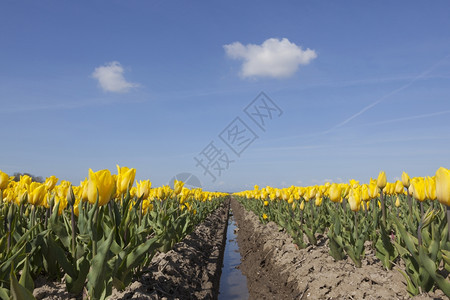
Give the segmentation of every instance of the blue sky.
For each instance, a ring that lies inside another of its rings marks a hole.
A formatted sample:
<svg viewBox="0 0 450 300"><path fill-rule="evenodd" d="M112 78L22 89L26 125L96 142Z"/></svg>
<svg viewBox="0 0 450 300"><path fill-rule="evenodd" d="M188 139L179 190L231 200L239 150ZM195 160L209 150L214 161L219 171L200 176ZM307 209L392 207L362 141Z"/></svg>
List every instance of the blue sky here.
<svg viewBox="0 0 450 300"><path fill-rule="evenodd" d="M327 180L338 182L354 178L366 182L384 169L390 181L407 171L413 176L433 175L439 166L450 167L450 24L448 1L282 1L196 1L1 1L0 6L0 118L2 125L0 151L0 169L6 173L27 172L45 177L52 175L78 183L87 176L89 167L95 170L107 168L115 172L115 164L137 168L137 179L151 179L154 185L166 184L172 176L182 172L194 173L208 190L235 191L250 188L255 184L278 186L319 184ZM259 137L238 157L220 140L219 135L238 116ZM263 91L284 111L281 116L268 120L266 131L262 131L242 110ZM213 182L194 161L211 141L233 161Z"/></svg>

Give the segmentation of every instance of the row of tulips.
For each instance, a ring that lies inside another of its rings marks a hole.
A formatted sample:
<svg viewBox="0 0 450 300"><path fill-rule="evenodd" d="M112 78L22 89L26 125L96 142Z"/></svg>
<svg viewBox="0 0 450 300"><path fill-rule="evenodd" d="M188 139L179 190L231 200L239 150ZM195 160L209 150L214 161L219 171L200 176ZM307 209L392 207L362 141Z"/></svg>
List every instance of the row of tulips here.
<svg viewBox="0 0 450 300"><path fill-rule="evenodd" d="M450 298L450 281L448 277L450 270L450 170L441 167L433 177L417 177L411 178L404 172L401 179L391 183L387 182L385 173L381 171L377 179L372 179L365 185L353 179L346 183L328 183L318 186L298 187L294 186L281 189L269 187L261 188L257 186L252 190L245 191L234 194L246 208L255 212L263 223L274 221L290 235L299 248L317 244L317 234L327 234L329 251L336 261L349 257L357 267L361 267L367 249L372 249L387 270L397 266L398 271L402 273L407 283L407 291L413 296L439 287Z"/></svg>
<svg viewBox="0 0 450 300"><path fill-rule="evenodd" d="M40 275L52 280L64 280L68 291L75 295L84 295L92 299L106 299L112 292L112 287L122 290L147 266L157 251L166 252L170 249L222 203L226 194L207 192L200 189L187 189L182 181L175 181L173 189L168 186L152 188L149 180L134 183L136 169L117 166L118 174L112 175L109 170L89 171L89 177L75 187L69 181L62 181L58 184L59 179L51 175L44 183L32 182L30 177L23 175L17 183L8 175L0 171L0 242L0 299L33 299L34 279Z"/></svg>

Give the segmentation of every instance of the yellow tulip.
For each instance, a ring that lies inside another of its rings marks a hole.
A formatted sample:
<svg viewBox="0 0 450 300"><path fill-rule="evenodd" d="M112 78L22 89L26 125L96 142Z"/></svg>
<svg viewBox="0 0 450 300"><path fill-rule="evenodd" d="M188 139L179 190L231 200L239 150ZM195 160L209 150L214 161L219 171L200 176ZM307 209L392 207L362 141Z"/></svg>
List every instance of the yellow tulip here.
<svg viewBox="0 0 450 300"><path fill-rule="evenodd" d="M410 183L412 186L413 196L416 200L420 201L424 201L426 198L425 186L425 182L423 177L416 177L412 179Z"/></svg>
<svg viewBox="0 0 450 300"><path fill-rule="evenodd" d="M9 177L8 174L5 173L0 170L0 190L5 190L8 186L9 181Z"/></svg>
<svg viewBox="0 0 450 300"><path fill-rule="evenodd" d="M53 188L56 186L56 182L57 183L59 179L54 176L49 176L51 177L46 178L45 183L44 182L46 190L50 191L54 189Z"/></svg>
<svg viewBox="0 0 450 300"><path fill-rule="evenodd" d="M303 211L305 206L305 201L302 201L299 208L301 208L299 209Z"/></svg>
<svg viewBox="0 0 450 300"><path fill-rule="evenodd" d="M149 195L151 186L151 184L150 180L143 180L145 181L136 182L137 190L137 196L140 198L146 199Z"/></svg>
<svg viewBox="0 0 450 300"><path fill-rule="evenodd" d="M351 210L355 212L360 210L361 198L359 193L356 189L352 189L350 192L349 199L348 197L348 202L350 206Z"/></svg>
<svg viewBox="0 0 450 300"><path fill-rule="evenodd" d="M379 174L377 181L377 184L378 188L382 189L386 186L387 182L386 175L384 171L381 171Z"/></svg>
<svg viewBox="0 0 450 300"><path fill-rule="evenodd" d="M373 199L377 197L378 197L379 192L378 185L377 187L376 183L372 182L373 183L369 184L368 191L370 198Z"/></svg>
<svg viewBox="0 0 450 300"><path fill-rule="evenodd" d="M292 204L294 201L294 197L295 196L291 195L288 200L288 204Z"/></svg>
<svg viewBox="0 0 450 300"><path fill-rule="evenodd" d="M366 184L365 184L361 186L361 200L365 201L369 201L370 199L369 190L369 186Z"/></svg>
<svg viewBox="0 0 450 300"><path fill-rule="evenodd" d="M395 205L396 207L400 207L400 200L398 196L396 196L396 200Z"/></svg>
<svg viewBox="0 0 450 300"><path fill-rule="evenodd" d="M184 182L176 180L175 179L174 186L174 191L176 195L180 194L183 188L184 184Z"/></svg>
<svg viewBox="0 0 450 300"><path fill-rule="evenodd" d="M336 203L340 202L342 197L341 194L341 190L342 190L340 185L335 183L332 183L329 189L329 196L331 201Z"/></svg>
<svg viewBox="0 0 450 300"><path fill-rule="evenodd" d="M29 176L27 175L24 175L20 176L19 184L23 186L29 186L31 184L32 180L33 179Z"/></svg>
<svg viewBox="0 0 450 300"><path fill-rule="evenodd" d="M99 205L102 206L109 202L113 194L115 187L115 183L114 178L111 174L109 170L101 170L94 173L91 168L89 169L88 194L88 198L89 202L93 204L97 201L97 196L99 201Z"/></svg>
<svg viewBox="0 0 450 300"><path fill-rule="evenodd" d="M429 177L429 176L425 178L425 185L426 197L430 200L436 200L436 187L435 178L433 177Z"/></svg>
<svg viewBox="0 0 450 300"><path fill-rule="evenodd" d="M121 167L119 165L115 165L117 166L118 175L117 173L117 191L119 194L123 194L127 192L128 188L129 190L133 184L135 178L136 170L135 168Z"/></svg>
<svg viewBox="0 0 450 300"><path fill-rule="evenodd" d="M80 188L82 189L81 196L82 201L84 202L88 201L88 180L86 177L85 180L82 182L80 182Z"/></svg>
<svg viewBox="0 0 450 300"><path fill-rule="evenodd" d="M263 217L263 218L265 221L268 217L264 212Z"/></svg>
<svg viewBox="0 0 450 300"><path fill-rule="evenodd" d="M446 169L447 168L440 167L436 172L435 180L436 188L436 196L438 200L440 203L445 205L450 206L450 170Z"/></svg>
<svg viewBox="0 0 450 300"><path fill-rule="evenodd" d="M353 180L355 179L351 179L350 178L349 183L352 188L357 188L355 187L359 186L359 181Z"/></svg>
<svg viewBox="0 0 450 300"><path fill-rule="evenodd" d="M33 205L36 206L41 205L44 199L45 193L45 187L44 185L37 182L32 182L29 187L28 190L28 202Z"/></svg>
<svg viewBox="0 0 450 300"><path fill-rule="evenodd" d="M316 196L315 203L315 205L319 207L320 206L321 206L323 199L323 197L321 196Z"/></svg>
<svg viewBox="0 0 450 300"><path fill-rule="evenodd" d="M341 188L341 194L343 198L347 198L349 194L351 186L347 184L340 184Z"/></svg>
<svg viewBox="0 0 450 300"><path fill-rule="evenodd" d="M398 194L402 194L404 190L404 187L402 181L398 180L397 180L395 184L395 193Z"/></svg>
<svg viewBox="0 0 450 300"><path fill-rule="evenodd" d="M270 203L266 200L265 202L264 200L264 206L268 206L269 204Z"/></svg>
<svg viewBox="0 0 450 300"><path fill-rule="evenodd" d="M403 172L402 175L402 183L405 188L408 188L410 185L410 179L409 175L405 172Z"/></svg>

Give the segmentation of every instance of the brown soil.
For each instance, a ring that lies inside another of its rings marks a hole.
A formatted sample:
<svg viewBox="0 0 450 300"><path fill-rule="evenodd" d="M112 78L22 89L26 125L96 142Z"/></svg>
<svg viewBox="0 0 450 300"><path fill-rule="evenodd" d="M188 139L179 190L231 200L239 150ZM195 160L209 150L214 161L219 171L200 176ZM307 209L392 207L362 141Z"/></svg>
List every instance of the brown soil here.
<svg viewBox="0 0 450 300"><path fill-rule="evenodd" d="M226 233L229 211L229 201L225 201L223 205L204 220L195 230L180 242L176 244L174 248L166 253L160 253L153 258L148 269L135 281L123 291L114 290L110 299L217 299L226 238ZM81 299L82 296L75 297L66 292L64 283L49 282L40 277L35 283L36 287L33 293L37 299Z"/></svg>
<svg viewBox="0 0 450 300"><path fill-rule="evenodd" d="M247 278L250 299L409 299L404 278L398 271L386 271L373 253L366 253L362 268L356 268L350 259L335 262L328 253L327 238L320 235L318 245L299 250L286 233L280 230L277 224L270 222L265 225L261 224L258 217L252 212L247 211L236 200L232 199L231 205L236 222L239 229L237 238L242 259L241 270ZM433 293L414 297L414 299L448 299L441 291L437 290Z"/></svg>

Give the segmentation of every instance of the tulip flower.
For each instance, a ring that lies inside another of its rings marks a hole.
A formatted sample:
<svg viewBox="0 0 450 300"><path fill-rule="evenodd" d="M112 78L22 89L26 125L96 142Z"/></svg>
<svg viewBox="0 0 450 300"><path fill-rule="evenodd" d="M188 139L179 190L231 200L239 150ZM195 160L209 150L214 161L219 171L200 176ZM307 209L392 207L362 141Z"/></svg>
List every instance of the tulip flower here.
<svg viewBox="0 0 450 300"><path fill-rule="evenodd" d="M331 201L337 203L339 203L340 202L342 198L341 193L342 190L340 185L335 183L332 183L329 190L329 196Z"/></svg>
<svg viewBox="0 0 450 300"><path fill-rule="evenodd" d="M404 187L402 182L403 181L397 180L395 184L394 192L397 194L402 194L404 190Z"/></svg>
<svg viewBox="0 0 450 300"><path fill-rule="evenodd" d="M432 200L436 200L436 187L435 178L433 177L429 177L429 176L425 178L425 187L426 195L427 199Z"/></svg>
<svg viewBox="0 0 450 300"><path fill-rule="evenodd" d="M300 208L301 211L303 211L305 206L305 201L302 201L299 208Z"/></svg>
<svg viewBox="0 0 450 300"><path fill-rule="evenodd" d="M377 179L377 187L382 191L385 186L386 186L387 182L386 175L384 171L381 171ZM381 207L382 211L383 224L386 226L386 208L385 203L384 196L382 192L380 192Z"/></svg>
<svg viewBox="0 0 450 300"><path fill-rule="evenodd" d="M416 200L420 201L424 201L426 198L425 186L425 182L423 177L416 177L411 180L413 195L413 196Z"/></svg>
<svg viewBox="0 0 450 300"><path fill-rule="evenodd" d="M377 181L377 185L381 190L386 186L387 182L386 175L384 171L381 171L379 174Z"/></svg>
<svg viewBox="0 0 450 300"><path fill-rule="evenodd" d="M5 173L0 170L0 190L5 190L7 187L9 182L9 178L8 174Z"/></svg>
<svg viewBox="0 0 450 300"><path fill-rule="evenodd" d="M136 182L137 190L137 196L140 198L146 199L149 195L151 186L151 184L150 180L143 180L145 181Z"/></svg>
<svg viewBox="0 0 450 300"><path fill-rule="evenodd" d="M53 190L53 189L56 185L59 179L54 176L49 176L51 177L46 178L45 183L44 182L46 190L49 191Z"/></svg>
<svg viewBox="0 0 450 300"><path fill-rule="evenodd" d="M361 198L359 193L356 189L352 189L350 192L349 199L348 197L348 202L352 211L356 212L360 210Z"/></svg>
<svg viewBox="0 0 450 300"><path fill-rule="evenodd" d="M292 195L291 194L288 200L288 204L292 204L294 201L294 196Z"/></svg>
<svg viewBox="0 0 450 300"><path fill-rule="evenodd" d="M31 204L35 206L41 205L44 199L45 195L45 185L41 184L37 182L32 182L29 187L28 190L28 202Z"/></svg>
<svg viewBox="0 0 450 300"><path fill-rule="evenodd" d="M436 172L435 180L436 190L436 195L437 199L440 203L446 205L448 208L450 205L450 170L442 167L440 167Z"/></svg>
<svg viewBox="0 0 450 300"><path fill-rule="evenodd" d="M366 184L365 184L361 186L361 200L365 201L369 201L370 199L369 190L369 186Z"/></svg>
<svg viewBox="0 0 450 300"><path fill-rule="evenodd" d="M405 172L403 172L402 175L402 183L405 188L408 188L410 184L410 179L409 175Z"/></svg>
<svg viewBox="0 0 450 300"><path fill-rule="evenodd" d="M133 184L135 178L136 170L137 169L131 168L131 169L127 167L121 167L117 164L117 172L118 170L117 179L117 193L121 195L125 193L130 189Z"/></svg>
<svg viewBox="0 0 450 300"><path fill-rule="evenodd" d="M113 194L115 186L115 181L109 170L101 170L94 173L91 168L89 169L88 194L88 201L93 204L97 201L98 196L99 205L102 206L109 202Z"/></svg>
<svg viewBox="0 0 450 300"><path fill-rule="evenodd" d="M184 185L184 182L176 180L175 179L174 186L174 191L176 195L180 194L182 189Z"/></svg>
<svg viewBox="0 0 450 300"><path fill-rule="evenodd" d="M440 203L447 207L447 215L448 237L448 241L450 241L450 170L445 168L441 167L436 171L435 179L436 189L436 197Z"/></svg>
<svg viewBox="0 0 450 300"><path fill-rule="evenodd" d="M315 205L318 207L321 206L323 199L323 197L319 195L316 195L315 201Z"/></svg>

